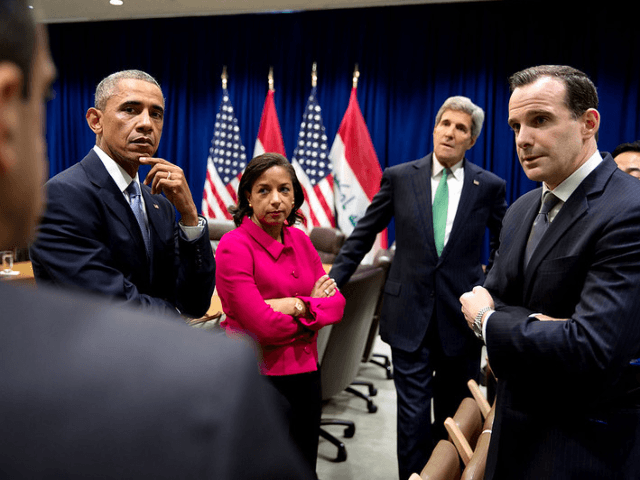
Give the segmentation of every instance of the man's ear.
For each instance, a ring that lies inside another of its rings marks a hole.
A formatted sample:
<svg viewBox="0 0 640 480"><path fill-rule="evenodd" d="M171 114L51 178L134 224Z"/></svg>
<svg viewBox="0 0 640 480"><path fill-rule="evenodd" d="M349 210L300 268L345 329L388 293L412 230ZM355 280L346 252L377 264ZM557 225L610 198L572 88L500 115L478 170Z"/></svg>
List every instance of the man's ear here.
<svg viewBox="0 0 640 480"><path fill-rule="evenodd" d="M22 72L15 64L8 62L0 62L0 174L11 168L17 160L16 133L19 128L19 108L22 100L23 84L24 78Z"/></svg>
<svg viewBox="0 0 640 480"><path fill-rule="evenodd" d="M599 129L600 121L600 115L597 110L592 108L587 110L583 115L583 135L587 138L595 137Z"/></svg>
<svg viewBox="0 0 640 480"><path fill-rule="evenodd" d="M89 126L93 132L97 135L102 134L102 112L94 107L92 107L87 110L86 117Z"/></svg>

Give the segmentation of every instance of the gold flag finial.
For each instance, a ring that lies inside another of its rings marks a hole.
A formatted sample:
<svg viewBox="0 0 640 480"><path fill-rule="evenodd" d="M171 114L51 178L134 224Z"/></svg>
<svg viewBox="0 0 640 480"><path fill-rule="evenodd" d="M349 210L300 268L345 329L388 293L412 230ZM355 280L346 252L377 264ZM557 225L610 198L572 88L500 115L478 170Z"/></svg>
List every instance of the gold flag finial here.
<svg viewBox="0 0 640 480"><path fill-rule="evenodd" d="M222 82L222 87L223 89L227 89L228 80L227 69L226 64L223 68L221 76Z"/></svg>
<svg viewBox="0 0 640 480"><path fill-rule="evenodd" d="M268 80L269 90L272 91L274 90L274 84L273 71L273 67L270 67L268 76Z"/></svg>
<svg viewBox="0 0 640 480"><path fill-rule="evenodd" d="M312 72L311 76L312 80L312 86L314 89L317 85L317 64L315 61L312 66Z"/></svg>
<svg viewBox="0 0 640 480"><path fill-rule="evenodd" d="M353 76L353 88L357 88L358 84L358 81L360 74L358 67L358 65L356 62Z"/></svg>

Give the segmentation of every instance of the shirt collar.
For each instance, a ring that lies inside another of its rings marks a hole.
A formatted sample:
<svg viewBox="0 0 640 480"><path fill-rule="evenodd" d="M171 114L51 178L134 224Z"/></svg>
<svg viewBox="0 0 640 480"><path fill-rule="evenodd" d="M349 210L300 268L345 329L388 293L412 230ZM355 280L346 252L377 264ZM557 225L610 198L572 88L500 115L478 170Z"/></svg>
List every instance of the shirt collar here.
<svg viewBox="0 0 640 480"><path fill-rule="evenodd" d="M94 150L102 162L110 176L111 176L122 193L124 192L131 182L133 180L140 184L138 173L133 178L116 162L98 146L94 145Z"/></svg>
<svg viewBox="0 0 640 480"><path fill-rule="evenodd" d="M245 229L254 240L264 248L274 259L278 259L285 247L285 245L277 241L252 221L250 217L244 216L241 227ZM289 236L288 229L287 227L283 227L283 241L288 244Z"/></svg>
<svg viewBox="0 0 640 480"><path fill-rule="evenodd" d="M436 178L445 168L438 160L434 152L433 156L432 169L431 177ZM451 167L450 166L450 170L454 178L458 178L459 173L463 167L464 158L458 162Z"/></svg>
<svg viewBox="0 0 640 480"><path fill-rule="evenodd" d="M554 195L559 198L562 202L566 202L574 191L575 191L582 182L603 160L600 153L598 150L581 166L553 190ZM550 190L543 182L543 194Z"/></svg>

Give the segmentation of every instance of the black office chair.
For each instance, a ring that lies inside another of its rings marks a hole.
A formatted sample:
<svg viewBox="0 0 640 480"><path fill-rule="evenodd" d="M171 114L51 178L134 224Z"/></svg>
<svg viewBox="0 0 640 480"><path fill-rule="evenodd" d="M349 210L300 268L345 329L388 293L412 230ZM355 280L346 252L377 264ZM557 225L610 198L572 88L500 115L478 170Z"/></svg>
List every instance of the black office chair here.
<svg viewBox="0 0 640 480"><path fill-rule="evenodd" d="M385 271L381 266L371 266L358 270L341 290L346 300L345 311L341 322L333 325L328 333L321 331L319 340L323 347L321 362L322 397L324 401L345 390L349 391L366 400L368 411L373 414L377 409L370 397L350 387L358 374L365 345L381 289L384 283ZM323 418L320 426L340 425L345 427L345 437L351 437L355 432L355 424L349 421ZM342 442L321 428L320 435L335 445L338 449L337 462L346 460L346 448Z"/></svg>
<svg viewBox="0 0 640 480"><path fill-rule="evenodd" d="M309 238L320 256L322 263L327 264L333 263L343 244L346 238L344 233L339 229L327 227L314 227L309 234Z"/></svg>

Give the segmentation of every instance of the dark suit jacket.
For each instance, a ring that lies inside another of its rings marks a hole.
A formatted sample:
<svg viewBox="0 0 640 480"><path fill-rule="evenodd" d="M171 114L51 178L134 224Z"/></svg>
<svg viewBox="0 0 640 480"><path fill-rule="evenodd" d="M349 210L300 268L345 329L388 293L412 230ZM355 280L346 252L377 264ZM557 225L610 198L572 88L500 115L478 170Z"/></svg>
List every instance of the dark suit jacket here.
<svg viewBox="0 0 640 480"><path fill-rule="evenodd" d="M95 152L91 150L82 161L57 175L46 183L47 209L38 231L36 240L30 251L35 276L39 284L48 283L93 291L143 307L146 311L159 313L180 312L197 318L205 314L209 306L215 283L215 263L206 228L200 237L192 241L187 240L177 224L174 206L161 195L151 195L149 186L141 185L149 221L153 246L151 259L147 258L141 231L130 206Z"/></svg>
<svg viewBox="0 0 640 480"><path fill-rule="evenodd" d="M487 226L491 232L491 246L496 247L503 216L506 210L504 180L464 159L464 181L460 201L450 236L440 258L438 257L434 241L431 196L432 153L424 158L385 169L379 191L345 243L334 263L330 273L339 286L345 283L374 243L375 237L395 216L396 250L385 286L380 328L381 338L393 347L408 351L416 350L424 338L430 322L435 317L445 353L449 355L458 355L469 350L479 348L479 343L467 326L460 309L458 296L485 281L481 265L483 240Z"/></svg>
<svg viewBox="0 0 640 480"><path fill-rule="evenodd" d="M541 189L527 193L512 205L505 217L499 250L485 285L495 299L497 311L488 318L486 337L489 361L498 379L497 407L492 436L487 478L551 479L580 478L640 478L640 415L637 409L640 386L640 371L629 363L640 355L640 181L618 170L609 154L604 161L582 183L563 206L549 228L527 267L523 268L523 256L530 228L540 205ZM541 313L570 321L543 322L529 318L531 313Z"/></svg>
<svg viewBox="0 0 640 480"><path fill-rule="evenodd" d="M128 309L107 306L92 298L66 297L65 293L41 287L37 290L16 288L0 282L0 349L2 353L0 407L0 472L1 478L128 479L307 479L312 478L289 440L274 390L258 373L252 349L223 335L195 329L155 315L151 317Z"/></svg>

